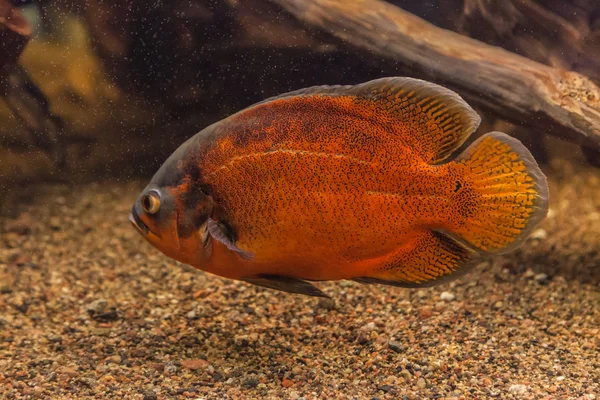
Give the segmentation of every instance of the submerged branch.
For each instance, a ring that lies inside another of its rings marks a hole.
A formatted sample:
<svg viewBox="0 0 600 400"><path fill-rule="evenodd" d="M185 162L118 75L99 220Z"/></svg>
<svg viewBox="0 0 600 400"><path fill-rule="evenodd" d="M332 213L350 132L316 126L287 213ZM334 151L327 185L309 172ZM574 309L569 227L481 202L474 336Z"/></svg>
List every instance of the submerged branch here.
<svg viewBox="0 0 600 400"><path fill-rule="evenodd" d="M600 90L589 78L576 73L544 65L529 59L456 33L439 28L391 4L378 0L269 0L283 8L303 22L340 39L348 45L394 64L395 73L403 70L454 89L468 101L516 124L531 127L589 147L600 147Z"/></svg>

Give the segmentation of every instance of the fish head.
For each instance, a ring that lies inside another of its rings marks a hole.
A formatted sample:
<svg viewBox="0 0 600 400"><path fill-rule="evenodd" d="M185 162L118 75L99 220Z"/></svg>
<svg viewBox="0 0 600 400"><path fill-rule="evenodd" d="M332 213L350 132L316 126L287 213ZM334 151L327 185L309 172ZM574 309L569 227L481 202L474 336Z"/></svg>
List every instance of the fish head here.
<svg viewBox="0 0 600 400"><path fill-rule="evenodd" d="M212 198L203 190L202 185L198 183L199 169L198 163L189 160L191 144L189 140L173 153L155 174L148 185L142 190L132 207L129 219L133 226L147 241L164 254L178 261L195 266L201 264L206 256L204 251L206 224L212 211Z"/></svg>
<svg viewBox="0 0 600 400"><path fill-rule="evenodd" d="M140 194L133 205L129 217L131 223L142 236L152 245L165 254L173 258L179 253L180 247L178 228L178 219L174 195L169 188L164 187L160 187L154 184L149 184Z"/></svg>

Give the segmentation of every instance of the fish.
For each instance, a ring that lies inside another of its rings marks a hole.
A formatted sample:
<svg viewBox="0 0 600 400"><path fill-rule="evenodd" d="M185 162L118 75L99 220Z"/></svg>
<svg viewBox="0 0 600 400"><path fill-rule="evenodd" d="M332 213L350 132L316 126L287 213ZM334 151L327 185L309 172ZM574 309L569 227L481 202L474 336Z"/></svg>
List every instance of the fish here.
<svg viewBox="0 0 600 400"><path fill-rule="evenodd" d="M546 178L528 149L518 140L497 130L483 135L467 146L466 142L479 126L481 118L456 92L431 82L409 77L386 77L354 85L314 86L268 98L212 124L187 140L165 161L136 199L129 217L134 227L155 248L177 261L218 276L286 292L321 297L328 297L314 282L348 280L368 284L381 284L409 288L432 286L460 278L485 257L511 252L520 247L547 213L549 193Z"/></svg>

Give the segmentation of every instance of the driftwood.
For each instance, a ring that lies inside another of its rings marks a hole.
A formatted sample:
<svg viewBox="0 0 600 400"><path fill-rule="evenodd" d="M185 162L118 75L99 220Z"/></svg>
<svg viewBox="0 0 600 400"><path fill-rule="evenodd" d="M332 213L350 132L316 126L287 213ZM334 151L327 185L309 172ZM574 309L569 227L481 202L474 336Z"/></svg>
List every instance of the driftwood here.
<svg viewBox="0 0 600 400"><path fill-rule="evenodd" d="M391 4L378 0L357 0L350 2L343 0L268 0L278 5L301 21L318 30L341 39L346 45L359 50L361 56L368 53L390 63L389 73L411 73L454 89L473 104L489 111L518 125L530 127L542 132L546 132L593 149L600 148L600 90L589 78L576 73L544 65L524 57L435 26Z"/></svg>
<svg viewBox="0 0 600 400"><path fill-rule="evenodd" d="M425 1L403 0L387 0L399 7L439 27L460 33L488 44L500 47L544 64L581 73L600 84L600 2L596 0L432 0Z"/></svg>
<svg viewBox="0 0 600 400"><path fill-rule="evenodd" d="M596 0L579 0L575 1L555 0L507 0L500 2L496 0L462 0L464 4L461 15L453 20L459 22L455 25L457 31L490 44L499 46L545 64L581 73L593 79L596 83L600 82L600 3Z"/></svg>

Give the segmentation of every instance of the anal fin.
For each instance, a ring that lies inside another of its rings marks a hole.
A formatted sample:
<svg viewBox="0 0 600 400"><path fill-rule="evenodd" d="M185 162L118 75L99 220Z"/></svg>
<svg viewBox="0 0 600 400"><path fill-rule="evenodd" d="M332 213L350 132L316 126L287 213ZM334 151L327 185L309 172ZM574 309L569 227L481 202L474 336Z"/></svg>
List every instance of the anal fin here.
<svg viewBox="0 0 600 400"><path fill-rule="evenodd" d="M453 280L466 273L480 258L478 253L440 232L428 230L421 233L410 243L389 256L384 262L364 276L351 279L360 283L376 283L411 288L432 286Z"/></svg>
<svg viewBox="0 0 600 400"><path fill-rule="evenodd" d="M261 274L255 276L242 278L241 280L255 285L268 288L291 293L303 294L309 296L329 298L325 293L310 283L306 281L291 277L274 275Z"/></svg>

